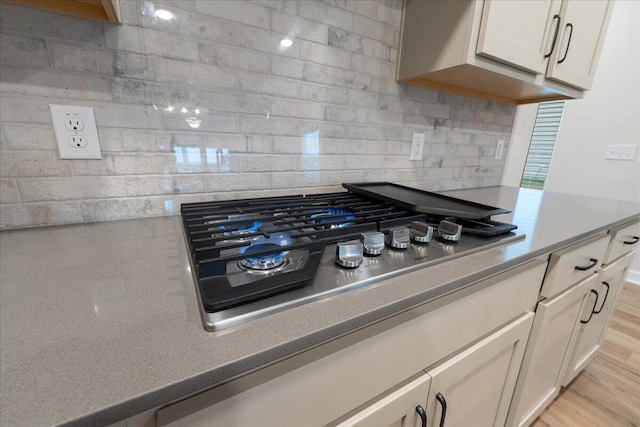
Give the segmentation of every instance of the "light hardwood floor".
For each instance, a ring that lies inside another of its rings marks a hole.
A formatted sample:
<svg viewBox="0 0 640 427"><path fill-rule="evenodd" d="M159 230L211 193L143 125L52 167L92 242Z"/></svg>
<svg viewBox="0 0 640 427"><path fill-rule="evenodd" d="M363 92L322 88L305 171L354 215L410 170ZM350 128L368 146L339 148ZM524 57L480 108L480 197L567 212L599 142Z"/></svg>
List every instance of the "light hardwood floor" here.
<svg viewBox="0 0 640 427"><path fill-rule="evenodd" d="M627 426L640 427L640 286L627 283L619 300L600 352L581 374L573 381L567 389L563 389L560 394L536 420L531 427L610 427Z"/></svg>

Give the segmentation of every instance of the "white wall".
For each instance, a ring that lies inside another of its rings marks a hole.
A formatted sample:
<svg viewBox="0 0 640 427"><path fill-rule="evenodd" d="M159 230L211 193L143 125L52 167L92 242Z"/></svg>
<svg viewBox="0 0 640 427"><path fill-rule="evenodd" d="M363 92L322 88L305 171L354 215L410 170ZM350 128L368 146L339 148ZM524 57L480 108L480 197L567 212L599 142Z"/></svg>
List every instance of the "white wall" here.
<svg viewBox="0 0 640 427"><path fill-rule="evenodd" d="M640 1L617 1L606 37L592 90L587 93L584 99L568 101L566 106L545 190L614 199L640 202L640 149L633 162L604 160L605 148L610 144L640 144L640 30ZM511 170L519 168L521 174L523 162L522 153L527 156L523 145L528 145L535 116L530 114L531 106L518 107L503 183L507 185L518 185L519 179L514 183L516 173ZM631 273L630 278L640 279L640 257L636 257L632 268L637 275Z"/></svg>

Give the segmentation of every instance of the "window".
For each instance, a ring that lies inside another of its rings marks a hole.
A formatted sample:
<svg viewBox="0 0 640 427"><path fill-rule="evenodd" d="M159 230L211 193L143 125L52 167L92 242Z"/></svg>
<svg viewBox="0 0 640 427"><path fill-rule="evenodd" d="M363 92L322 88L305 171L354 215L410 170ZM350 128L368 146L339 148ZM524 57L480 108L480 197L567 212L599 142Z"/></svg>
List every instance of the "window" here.
<svg viewBox="0 0 640 427"><path fill-rule="evenodd" d="M520 186L526 188L543 189L545 184L563 113L565 104L565 101L552 101L540 103L533 131L530 145L524 170Z"/></svg>

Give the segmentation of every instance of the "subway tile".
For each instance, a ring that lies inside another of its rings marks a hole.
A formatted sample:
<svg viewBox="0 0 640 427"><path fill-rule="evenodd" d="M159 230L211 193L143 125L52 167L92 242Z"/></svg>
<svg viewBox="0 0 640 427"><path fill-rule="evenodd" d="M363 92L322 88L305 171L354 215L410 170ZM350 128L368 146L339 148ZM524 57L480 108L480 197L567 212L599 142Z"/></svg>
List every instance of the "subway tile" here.
<svg viewBox="0 0 640 427"><path fill-rule="evenodd" d="M351 56L349 53L326 45L305 41L300 41L300 59L307 61L331 66L341 68L350 68Z"/></svg>
<svg viewBox="0 0 640 427"><path fill-rule="evenodd" d="M187 117L176 109L172 112L163 111L163 124L165 129L172 130L189 130L193 131L194 129L188 120L196 120L198 125L197 130L199 132L205 131L214 132L238 132L238 116L234 114L223 113L214 111L196 116Z"/></svg>
<svg viewBox="0 0 640 427"><path fill-rule="evenodd" d="M221 67L243 70L261 73L268 73L269 69L269 55L264 53L241 49L233 47L210 43L199 42L198 45L199 58L200 62L209 63Z"/></svg>
<svg viewBox="0 0 640 427"><path fill-rule="evenodd" d="M120 130L116 128L108 128L102 127L98 129L98 134L100 146L102 152L118 152L122 151L122 142L120 134Z"/></svg>
<svg viewBox="0 0 640 427"><path fill-rule="evenodd" d="M354 71L361 73L370 74L375 76L391 78L394 75L395 67L391 62L370 56L355 54L352 55L351 68Z"/></svg>
<svg viewBox="0 0 640 427"><path fill-rule="evenodd" d="M317 133L318 138L346 138L347 132L347 125L343 123L339 123L323 121L300 121L300 135L303 136Z"/></svg>
<svg viewBox="0 0 640 427"><path fill-rule="evenodd" d="M334 86L338 86L352 89L367 90L371 87L371 77L356 73L352 71L323 66L316 64L304 63L302 80Z"/></svg>
<svg viewBox="0 0 640 427"><path fill-rule="evenodd" d="M234 27L233 23L202 14L192 13L167 4L163 9L167 10L173 14L173 18L169 20L160 19L153 14L149 13L142 14L142 25L146 28L196 39L213 41L228 44L232 44L234 39Z"/></svg>
<svg viewBox="0 0 640 427"><path fill-rule="evenodd" d="M263 135L297 136L299 133L299 122L293 119L277 118L263 116L243 115L240 118L240 132L245 133Z"/></svg>
<svg viewBox="0 0 640 427"><path fill-rule="evenodd" d="M182 59L192 61L198 60L198 43L195 39L144 29L144 42L147 54L160 56L170 58Z"/></svg>
<svg viewBox="0 0 640 427"><path fill-rule="evenodd" d="M48 125L30 124L28 127L21 123L4 123L2 126L6 140L7 148L13 150L57 150L57 145L52 125Z"/></svg>
<svg viewBox="0 0 640 427"><path fill-rule="evenodd" d="M181 9L192 12L196 12L196 0L156 0L153 2L158 5L166 6Z"/></svg>
<svg viewBox="0 0 640 427"><path fill-rule="evenodd" d="M0 34L0 62L6 64L26 66L41 67L45 68L50 67L50 61L46 42L42 39L37 38L16 36L7 34Z"/></svg>
<svg viewBox="0 0 640 427"><path fill-rule="evenodd" d="M350 30L352 27L352 15L349 13L344 13L344 11L328 4L315 1L301 1L299 9L299 15L308 19L324 23L328 25L343 29Z"/></svg>
<svg viewBox="0 0 640 427"><path fill-rule="evenodd" d="M0 204L16 203L20 203L21 200L19 190L15 179L0 179Z"/></svg>
<svg viewBox="0 0 640 427"><path fill-rule="evenodd" d="M497 114L489 112L483 111L476 111L474 115L474 122L476 123L489 124L493 124L495 123L496 115Z"/></svg>
<svg viewBox="0 0 640 427"><path fill-rule="evenodd" d="M185 84L201 87L208 87L230 89L235 89L237 86L237 78L234 71L207 64L192 63L162 58L158 58L156 62L158 77L159 81L168 83Z"/></svg>
<svg viewBox="0 0 640 427"><path fill-rule="evenodd" d="M147 197L95 200L80 201L83 222L107 221L131 218L159 216L170 214L174 214L172 207L168 208L166 202L171 202L171 199L166 196L160 196L156 197Z"/></svg>
<svg viewBox="0 0 640 427"><path fill-rule="evenodd" d="M350 122L354 123L366 121L366 112L368 111L353 107L331 106L327 106L325 109L325 120L335 122Z"/></svg>
<svg viewBox="0 0 640 427"><path fill-rule="evenodd" d="M311 102L297 101L281 99L272 99L271 106L271 115L276 116L290 117L308 119L322 120L324 117L324 113L325 107L321 104Z"/></svg>
<svg viewBox="0 0 640 427"><path fill-rule="evenodd" d="M28 123L33 123L52 124L48 103L52 100L41 98L21 96L3 93L0 97L0 121L5 122Z"/></svg>
<svg viewBox="0 0 640 427"><path fill-rule="evenodd" d="M303 62L298 60L284 57L274 56L271 59L271 74L278 76L291 78L300 80L302 78Z"/></svg>
<svg viewBox="0 0 640 427"><path fill-rule="evenodd" d="M166 175L162 176L134 176L126 177L126 182L127 194L130 196L147 196L165 194L202 193L206 191L205 177L198 175L187 175L169 176Z"/></svg>
<svg viewBox="0 0 640 427"><path fill-rule="evenodd" d="M170 147L162 145L158 140L156 131L145 129L122 129L120 132L122 144L122 151L127 152L152 152L171 151Z"/></svg>
<svg viewBox="0 0 640 427"><path fill-rule="evenodd" d="M154 59L147 56L133 53L117 51L116 52L104 51L97 51L97 61L98 73L103 75L126 78L153 80L157 79L156 67Z"/></svg>
<svg viewBox="0 0 640 427"><path fill-rule="evenodd" d="M185 105L191 105L193 102L193 95L195 91L187 86L181 86L125 79L113 79L111 85L113 100L124 104L139 104L163 106L170 105L177 107Z"/></svg>
<svg viewBox="0 0 640 427"><path fill-rule="evenodd" d="M271 188L271 175L262 173L248 173L224 174L217 174L207 175L206 178L207 190L214 192L242 191L267 189Z"/></svg>
<svg viewBox="0 0 640 427"><path fill-rule="evenodd" d="M0 27L5 31L19 32L31 35L58 39L99 46L103 45L102 26L100 22L87 19L79 18L33 8L16 5L4 1L0 7L3 13L0 13Z"/></svg>
<svg viewBox="0 0 640 427"><path fill-rule="evenodd" d="M270 10L260 5L247 2L239 2L235 0L198 0L196 3L196 11L202 14L213 16L234 22L241 22L250 25L266 29L270 28Z"/></svg>
<svg viewBox="0 0 640 427"><path fill-rule="evenodd" d="M98 160L72 160L73 175L77 177L84 176L99 176L116 175L114 164L114 154L103 154L103 158Z"/></svg>
<svg viewBox="0 0 640 427"><path fill-rule="evenodd" d="M395 97L388 95L379 93L355 90L349 90L349 105L365 108L372 108L382 110L387 110L391 111L402 112L403 108L401 100L399 97Z"/></svg>
<svg viewBox="0 0 640 427"><path fill-rule="evenodd" d="M157 154L128 154L126 155L113 155L112 158L113 170L118 175L146 175L161 174L165 172L168 161L167 155Z"/></svg>
<svg viewBox="0 0 640 427"><path fill-rule="evenodd" d="M74 45L53 42L51 45L51 53L53 60L53 67L59 70L85 72L98 73L98 67L97 52L95 48L86 48Z"/></svg>
<svg viewBox="0 0 640 427"><path fill-rule="evenodd" d="M298 0L252 0L254 3L270 8L296 15L298 14L300 1Z"/></svg>
<svg viewBox="0 0 640 427"><path fill-rule="evenodd" d="M365 53L363 42L363 38L361 36L336 28L330 27L328 34L328 45L355 53L361 54Z"/></svg>
<svg viewBox="0 0 640 427"><path fill-rule="evenodd" d="M35 202L69 200L96 198L100 198L121 197L126 196L126 190L124 178L120 177L81 177L57 178L39 178L23 179L19 180L18 184L23 202Z"/></svg>
<svg viewBox="0 0 640 427"><path fill-rule="evenodd" d="M145 54L146 52L146 48L144 31L142 28L125 25L115 25L113 26L105 26L104 32L105 46L110 49Z"/></svg>
<svg viewBox="0 0 640 427"><path fill-rule="evenodd" d="M21 151L13 152L3 152L0 158L0 174L2 177L21 178L26 177L67 176L71 176L71 165L69 160L59 160L57 152L29 151Z"/></svg>
<svg viewBox="0 0 640 427"><path fill-rule="evenodd" d="M145 129L149 128L158 130L161 126L161 114L151 106L145 105L110 104L100 104L94 105L94 111L98 128L102 126L107 127L115 127L130 128Z"/></svg>
<svg viewBox="0 0 640 427"><path fill-rule="evenodd" d="M308 20L298 16L293 16L275 11L271 13L271 30L282 34L286 34L293 39L295 44L295 39L300 39L326 44L328 39L328 32L329 26L325 24Z"/></svg>
<svg viewBox="0 0 640 427"><path fill-rule="evenodd" d="M4 65L0 69L3 78L0 82L0 92L26 95L43 96L102 101L110 101L111 97L109 83L107 79L103 77L83 74L69 74L52 71Z"/></svg>
<svg viewBox="0 0 640 427"><path fill-rule="evenodd" d="M294 98L298 98L300 93L300 84L298 81L271 76L243 73L239 73L239 89L244 92L252 92L262 94L271 95Z"/></svg>
<svg viewBox="0 0 640 427"><path fill-rule="evenodd" d="M319 102L345 105L348 101L348 90L343 88L339 88L331 86L320 85L309 83L301 83L301 92L300 97L304 100L310 100Z"/></svg>
<svg viewBox="0 0 640 427"><path fill-rule="evenodd" d="M227 150L231 153L244 153L252 151L249 147L249 138L245 136L236 134L229 134L213 133L208 135L207 133L203 146L207 148L220 149ZM260 139L259 137L256 141Z"/></svg>
<svg viewBox="0 0 640 427"><path fill-rule="evenodd" d="M12 228L36 226L76 223L82 222L83 218L79 202L75 201L69 202L37 203L11 204L0 205L0 228Z"/></svg>

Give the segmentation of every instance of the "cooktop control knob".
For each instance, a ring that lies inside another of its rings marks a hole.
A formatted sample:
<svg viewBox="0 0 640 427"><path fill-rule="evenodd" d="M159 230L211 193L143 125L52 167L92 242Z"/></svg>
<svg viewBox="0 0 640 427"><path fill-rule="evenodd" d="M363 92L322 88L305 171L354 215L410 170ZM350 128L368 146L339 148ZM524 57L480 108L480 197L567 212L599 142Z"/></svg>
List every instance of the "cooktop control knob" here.
<svg viewBox="0 0 640 427"><path fill-rule="evenodd" d="M411 224L410 234L410 238L414 241L420 243L427 243L431 241L433 234L434 227L423 222L415 221Z"/></svg>
<svg viewBox="0 0 640 427"><path fill-rule="evenodd" d="M376 256L381 254L385 246L384 235L382 232L362 232L363 239L364 253L365 255Z"/></svg>
<svg viewBox="0 0 640 427"><path fill-rule="evenodd" d="M462 230L462 226L446 220L442 220L439 224L438 231L438 237L445 240L453 242L459 241L461 236Z"/></svg>
<svg viewBox="0 0 640 427"><path fill-rule="evenodd" d="M410 233L408 227L396 227L389 229L385 243L389 246L393 248L400 249L405 249L409 246L410 240Z"/></svg>
<svg viewBox="0 0 640 427"><path fill-rule="evenodd" d="M360 239L338 243L336 248L335 263L341 266L349 268L355 268L361 265L363 261L363 245Z"/></svg>

